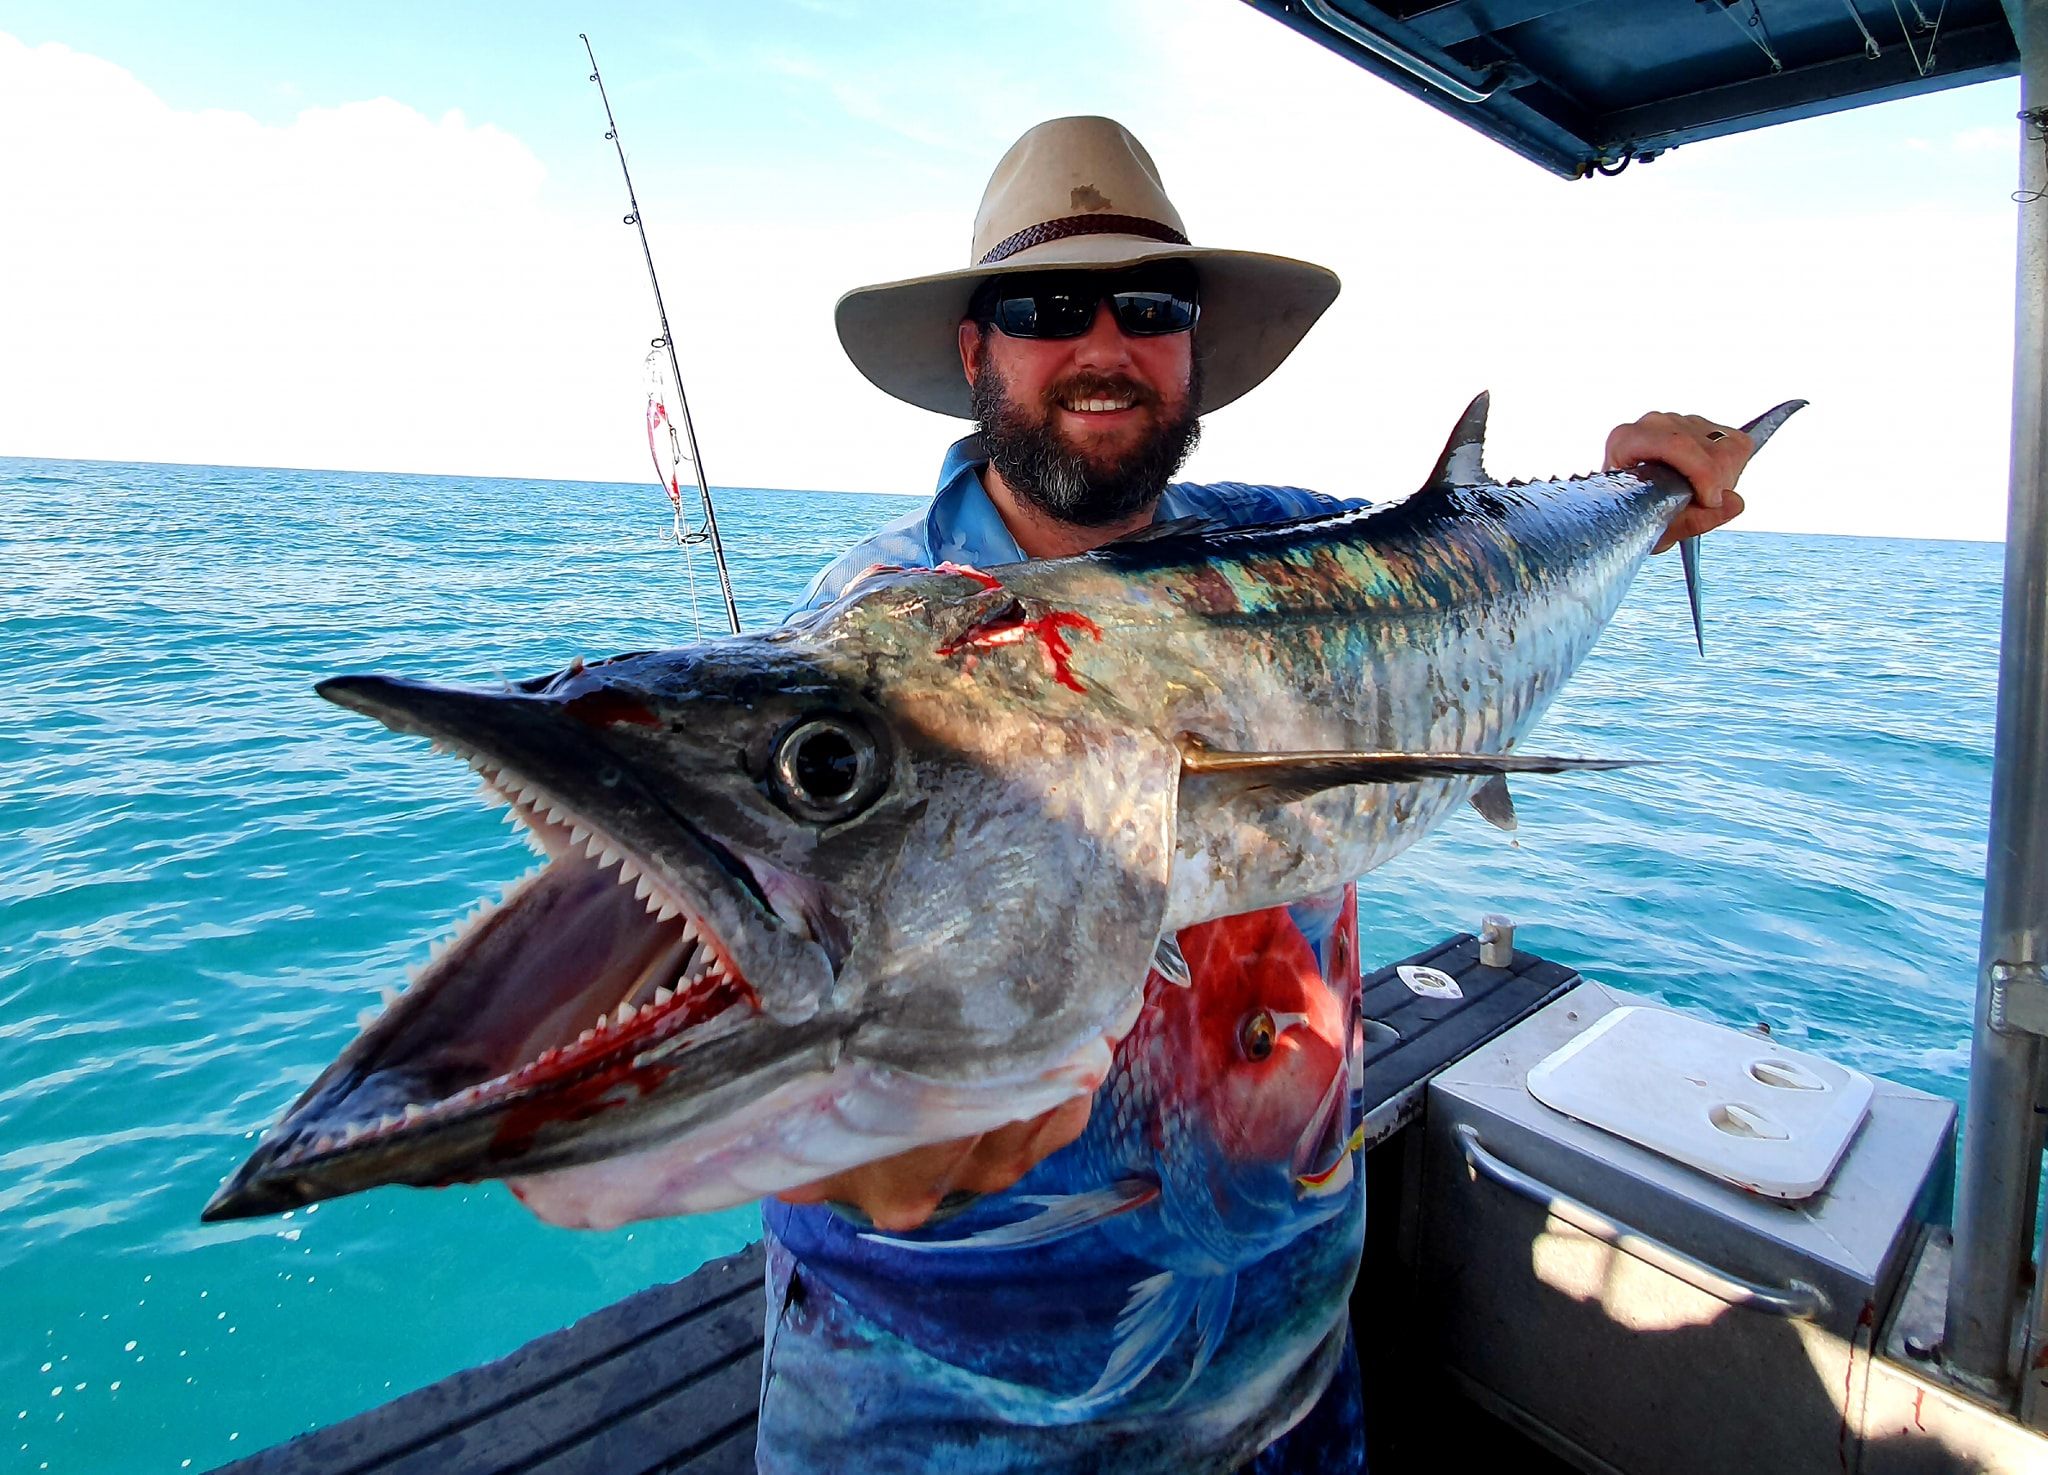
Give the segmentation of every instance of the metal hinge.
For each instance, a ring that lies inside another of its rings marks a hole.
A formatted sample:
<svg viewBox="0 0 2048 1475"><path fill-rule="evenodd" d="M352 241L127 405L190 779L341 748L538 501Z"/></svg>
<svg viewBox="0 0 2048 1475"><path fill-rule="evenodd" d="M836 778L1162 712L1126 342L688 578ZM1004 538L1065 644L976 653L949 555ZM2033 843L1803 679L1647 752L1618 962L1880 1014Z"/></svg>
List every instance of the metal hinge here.
<svg viewBox="0 0 2048 1475"><path fill-rule="evenodd" d="M2040 964L2032 962L2016 963L2001 961L1992 964L1988 971L1990 985L1989 1022L1993 1030L2003 1033L2026 1033L2048 1037L2048 973Z"/></svg>

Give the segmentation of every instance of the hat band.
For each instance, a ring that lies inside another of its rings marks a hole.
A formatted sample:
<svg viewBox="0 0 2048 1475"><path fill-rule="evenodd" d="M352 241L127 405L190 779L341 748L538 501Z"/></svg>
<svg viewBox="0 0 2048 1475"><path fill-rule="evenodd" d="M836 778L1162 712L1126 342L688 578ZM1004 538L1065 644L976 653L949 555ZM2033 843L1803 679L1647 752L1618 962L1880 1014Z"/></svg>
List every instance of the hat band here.
<svg viewBox="0 0 2048 1475"><path fill-rule="evenodd" d="M1181 245L1191 244L1183 234L1158 222L1142 217L1097 213L1063 218L1035 225L1008 237L993 247L980 258L976 265L994 264L1031 247L1076 236L1098 234L1133 235L1162 242Z"/></svg>

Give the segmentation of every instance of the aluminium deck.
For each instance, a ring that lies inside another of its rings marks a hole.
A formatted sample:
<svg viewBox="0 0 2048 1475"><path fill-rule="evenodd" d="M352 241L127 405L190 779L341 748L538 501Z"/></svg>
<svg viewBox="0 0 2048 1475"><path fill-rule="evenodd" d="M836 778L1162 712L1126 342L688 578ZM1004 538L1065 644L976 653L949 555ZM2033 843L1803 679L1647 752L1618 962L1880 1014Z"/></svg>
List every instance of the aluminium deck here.
<svg viewBox="0 0 2048 1475"><path fill-rule="evenodd" d="M733 1475L753 1469L753 1433L761 1365L763 1258L758 1245L706 1265L682 1280L638 1293L506 1356L227 1466L219 1475L635 1475ZM1580 980L1572 970L1518 950L1509 969L1483 967L1474 938L1461 934L1365 977L1363 1001L1368 1027L1366 1084L1369 1151L1418 1116L1428 1078ZM1403 963L1433 966L1458 980L1461 998L1418 996L1397 975Z"/></svg>

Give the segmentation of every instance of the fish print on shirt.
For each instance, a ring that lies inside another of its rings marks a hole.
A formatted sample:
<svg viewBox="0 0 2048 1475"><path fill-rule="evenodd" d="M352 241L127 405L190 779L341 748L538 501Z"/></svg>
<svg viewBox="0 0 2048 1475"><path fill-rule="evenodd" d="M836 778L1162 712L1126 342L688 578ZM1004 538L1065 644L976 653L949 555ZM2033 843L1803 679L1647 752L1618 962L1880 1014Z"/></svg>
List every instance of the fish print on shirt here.
<svg viewBox="0 0 2048 1475"><path fill-rule="evenodd" d="M1143 1011L1119 1049L1083 1136L1036 1172L1013 1202L1034 1211L1018 1219L953 1235L863 1236L871 1241L928 1253L1032 1247L1098 1229L1120 1252L1157 1269L1131 1285L1116 1324L1112 1350L1092 1386L1061 1401L1063 1409L1086 1411L1116 1406L1138 1388L1192 1328L1194 1355L1169 1405L1201 1376L1227 1333L1240 1273L1343 1209L1355 1170L1360 1069L1355 913L1349 888L1327 924L1330 977L1288 908L1275 908L1182 929L1148 977Z"/></svg>

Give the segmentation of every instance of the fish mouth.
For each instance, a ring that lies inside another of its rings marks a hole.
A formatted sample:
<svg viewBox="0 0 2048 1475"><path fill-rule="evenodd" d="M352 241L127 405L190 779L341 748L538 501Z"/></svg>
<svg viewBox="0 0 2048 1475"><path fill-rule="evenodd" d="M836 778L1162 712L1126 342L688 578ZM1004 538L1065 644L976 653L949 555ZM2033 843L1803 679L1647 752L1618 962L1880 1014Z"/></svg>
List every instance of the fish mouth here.
<svg viewBox="0 0 2048 1475"><path fill-rule="evenodd" d="M1363 1122L1353 1129L1349 1124L1350 1072L1341 1069L1334 1072L1315 1112L1298 1140L1294 1156L1296 1194L1303 1198L1312 1199L1334 1196L1349 1187L1355 1174L1354 1154L1363 1144Z"/></svg>
<svg viewBox="0 0 2048 1475"><path fill-rule="evenodd" d="M674 815L660 858L494 753L481 752L435 724L405 723L468 762L545 862L463 919L418 974L291 1108L201 1212L207 1222L270 1213L388 1182L433 1186L567 1166L612 1156L711 1116L744 1083L760 1091L817 1056L821 1031L775 1018L740 961L766 932L791 932L797 881Z"/></svg>

